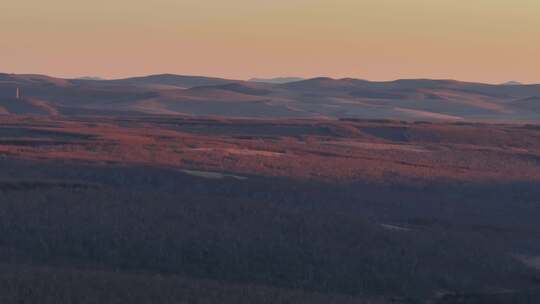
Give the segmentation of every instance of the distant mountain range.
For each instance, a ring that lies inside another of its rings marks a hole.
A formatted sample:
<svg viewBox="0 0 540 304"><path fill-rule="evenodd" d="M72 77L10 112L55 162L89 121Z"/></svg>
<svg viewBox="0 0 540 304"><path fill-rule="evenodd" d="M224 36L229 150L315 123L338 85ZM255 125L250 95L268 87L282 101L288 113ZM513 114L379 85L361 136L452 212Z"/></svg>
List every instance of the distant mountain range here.
<svg viewBox="0 0 540 304"><path fill-rule="evenodd" d="M502 84L505 85L522 85L524 84L516 81L509 81Z"/></svg>
<svg viewBox="0 0 540 304"><path fill-rule="evenodd" d="M417 120L476 120L513 121L540 121L540 85L525 85L517 83L497 85L463 82L451 80L411 79L383 82L376 82L347 78L343 79L319 78L300 80L293 78L238 80L196 76L187 76L167 74L111 80L103 80L94 78L66 79L35 75L0 74L0 114L71 115L126 115L159 114L241 117L356 118ZM21 98L15 99L16 88L20 88Z"/></svg>
<svg viewBox="0 0 540 304"><path fill-rule="evenodd" d="M294 77L280 77L276 78L253 78L247 81L254 82L268 83L277 84L283 84L291 82L301 81L305 79L304 78Z"/></svg>
<svg viewBox="0 0 540 304"><path fill-rule="evenodd" d="M104 78L93 76L82 76L84 77L80 77L76 79L87 80L91 80L98 81L105 80Z"/></svg>

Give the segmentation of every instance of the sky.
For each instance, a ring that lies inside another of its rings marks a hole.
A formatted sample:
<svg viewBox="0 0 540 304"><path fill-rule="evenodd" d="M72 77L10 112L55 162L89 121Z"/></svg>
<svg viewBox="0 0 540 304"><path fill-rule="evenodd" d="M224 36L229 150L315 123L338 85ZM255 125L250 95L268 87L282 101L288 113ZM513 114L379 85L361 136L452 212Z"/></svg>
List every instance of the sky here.
<svg viewBox="0 0 540 304"><path fill-rule="evenodd" d="M390 80L404 78L431 78L498 83L512 80L528 83L540 83L540 0L151 0L0 0L0 73L36 73L64 77L94 76L114 78L162 73L215 76L238 79L257 77L295 76L306 77L326 76L338 78L349 77L373 80Z"/></svg>

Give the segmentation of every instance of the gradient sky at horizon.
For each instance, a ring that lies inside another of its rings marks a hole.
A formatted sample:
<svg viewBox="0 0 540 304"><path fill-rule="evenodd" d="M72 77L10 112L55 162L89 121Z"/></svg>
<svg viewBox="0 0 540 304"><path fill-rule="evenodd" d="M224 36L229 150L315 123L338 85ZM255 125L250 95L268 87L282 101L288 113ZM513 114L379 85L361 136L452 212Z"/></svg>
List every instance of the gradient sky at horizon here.
<svg viewBox="0 0 540 304"><path fill-rule="evenodd" d="M536 0L206 0L162 0L144 1L122 0L20 0L14 1L0 0L0 71L11 73L38 73L64 77L95 76L112 78L159 73L168 73L215 76L240 79L255 77L295 76L308 77L322 76L363 78L373 80L389 80L401 78L438 78L497 83L513 80L529 83L540 83L540 1Z"/></svg>

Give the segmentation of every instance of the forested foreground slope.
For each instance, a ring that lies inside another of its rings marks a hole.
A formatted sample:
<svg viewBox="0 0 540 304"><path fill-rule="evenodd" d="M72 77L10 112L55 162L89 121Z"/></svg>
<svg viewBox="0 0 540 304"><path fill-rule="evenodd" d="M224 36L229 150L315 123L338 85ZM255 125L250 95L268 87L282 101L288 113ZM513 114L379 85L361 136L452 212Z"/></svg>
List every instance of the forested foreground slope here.
<svg viewBox="0 0 540 304"><path fill-rule="evenodd" d="M540 210L539 128L533 125L419 124L388 121L294 121L206 120L158 117L83 119L11 117L0 125L0 298L3 303L506 303L534 303L539 300Z"/></svg>

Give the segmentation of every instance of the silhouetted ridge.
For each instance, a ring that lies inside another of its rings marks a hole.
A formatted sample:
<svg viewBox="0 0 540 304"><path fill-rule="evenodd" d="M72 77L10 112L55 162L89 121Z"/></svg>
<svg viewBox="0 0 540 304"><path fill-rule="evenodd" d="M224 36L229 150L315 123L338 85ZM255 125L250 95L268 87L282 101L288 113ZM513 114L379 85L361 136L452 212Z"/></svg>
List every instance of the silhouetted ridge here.
<svg viewBox="0 0 540 304"><path fill-rule="evenodd" d="M139 77L135 77L123 79L111 80L107 82L113 83L132 84L147 85L152 84L176 86L186 88L201 86L218 85L230 83L234 81L220 78L207 77L199 76L189 76L169 74L158 74L154 75Z"/></svg>

